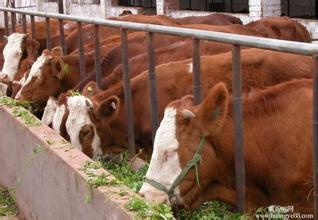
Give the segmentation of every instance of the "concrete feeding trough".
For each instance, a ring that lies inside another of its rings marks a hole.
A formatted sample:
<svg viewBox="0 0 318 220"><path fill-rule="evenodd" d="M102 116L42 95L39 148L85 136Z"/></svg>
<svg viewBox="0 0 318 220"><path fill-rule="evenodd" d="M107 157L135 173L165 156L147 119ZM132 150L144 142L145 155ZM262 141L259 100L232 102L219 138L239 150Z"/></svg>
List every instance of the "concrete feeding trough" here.
<svg viewBox="0 0 318 220"><path fill-rule="evenodd" d="M104 186L96 188L89 187L87 183L87 175L82 169L84 164L92 160L82 153L44 124L38 122L36 126L27 126L24 120L19 117L14 116L14 108L10 108L6 106L0 106L0 184L8 188L13 189L15 199L20 212L28 219L99 219L134 219L134 213L129 211L124 207L131 196L138 196L133 191L123 186ZM103 169L99 169L95 172L105 172L108 178L115 178ZM119 192L124 189L128 193L123 196L119 196Z"/></svg>

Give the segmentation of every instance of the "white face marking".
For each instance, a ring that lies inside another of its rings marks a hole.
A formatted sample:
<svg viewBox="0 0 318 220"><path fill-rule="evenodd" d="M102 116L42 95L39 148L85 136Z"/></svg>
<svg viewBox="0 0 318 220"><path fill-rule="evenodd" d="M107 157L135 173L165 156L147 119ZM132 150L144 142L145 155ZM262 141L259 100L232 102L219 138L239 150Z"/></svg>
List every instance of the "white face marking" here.
<svg viewBox="0 0 318 220"><path fill-rule="evenodd" d="M26 34L14 33L8 37L8 41L3 50L3 54L4 60L3 67L1 72L7 76L8 80L12 81L18 71L19 65L21 59L23 54L22 47L22 43L24 39L26 36Z"/></svg>
<svg viewBox="0 0 318 220"><path fill-rule="evenodd" d="M56 98L50 97L47 102L47 104L46 106L41 120L44 124L49 125L52 123L53 119L57 106L57 101L54 99Z"/></svg>
<svg viewBox="0 0 318 220"><path fill-rule="evenodd" d="M79 139L79 135L81 130L83 126L88 125L92 125L94 129L94 137L92 142L93 154L93 158L97 158L103 155L102 151L100 147L100 139L97 133L95 126L90 119L88 112L90 107L91 106L87 106L87 101L92 107L92 105L91 101L87 98L83 96L72 96L74 97L69 97L67 102L69 111L69 115L66 122L66 129L70 137L71 143L78 149L82 151L82 147Z"/></svg>
<svg viewBox="0 0 318 220"><path fill-rule="evenodd" d="M22 86L20 90L16 96L16 98L19 98L22 90L23 90L24 87L30 83L33 77L40 78L42 73L42 68L48 57L46 54L42 54L32 65L30 72L25 82Z"/></svg>
<svg viewBox="0 0 318 220"><path fill-rule="evenodd" d="M188 64L189 68L189 70L188 70L191 75L193 72L193 63L192 62Z"/></svg>
<svg viewBox="0 0 318 220"><path fill-rule="evenodd" d="M56 109L55 113L53 117L53 121L52 126L53 130L60 134L60 128L62 123L63 117L65 113L66 108L64 104L60 105L58 105Z"/></svg>
<svg viewBox="0 0 318 220"><path fill-rule="evenodd" d="M181 167L179 157L177 153L177 150L179 146L179 142L176 138L176 109L172 108L168 108L165 110L164 117L156 133L153 152L151 159L149 168L146 174L146 177L157 181L164 185L168 190L181 172ZM169 200L166 193L155 188L149 184L145 182L142 187L140 191L141 194L144 194L146 200L161 203ZM177 186L175 194L181 201L180 194Z"/></svg>

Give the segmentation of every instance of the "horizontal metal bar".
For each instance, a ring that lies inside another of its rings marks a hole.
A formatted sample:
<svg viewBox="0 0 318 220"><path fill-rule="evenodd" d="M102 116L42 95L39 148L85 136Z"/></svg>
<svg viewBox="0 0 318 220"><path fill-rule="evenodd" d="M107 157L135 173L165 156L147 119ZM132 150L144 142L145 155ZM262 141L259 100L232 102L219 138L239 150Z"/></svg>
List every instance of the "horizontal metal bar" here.
<svg viewBox="0 0 318 220"><path fill-rule="evenodd" d="M134 29L132 30L151 32L172 35L187 37L191 37L202 40L209 40L243 46L254 47L258 48L274 50L278 51L296 53L306 55L312 55L318 53L318 45L314 44L281 40L250 36L209 31L193 29L176 27L165 26L130 22L110 20L106 19L92 18L69 15L53 13L27 11L15 9L10 8L0 7L0 11L5 11L38 16L41 17L57 18L61 19L94 24L99 25L104 25L114 27L118 27L126 29Z"/></svg>

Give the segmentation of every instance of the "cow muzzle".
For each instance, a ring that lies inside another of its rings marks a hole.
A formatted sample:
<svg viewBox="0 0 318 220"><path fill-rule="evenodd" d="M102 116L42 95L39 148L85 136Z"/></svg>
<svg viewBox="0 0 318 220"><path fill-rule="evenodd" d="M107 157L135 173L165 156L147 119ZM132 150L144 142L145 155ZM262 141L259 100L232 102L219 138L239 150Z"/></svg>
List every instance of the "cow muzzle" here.
<svg viewBox="0 0 318 220"><path fill-rule="evenodd" d="M170 202L168 195L164 192L153 187L148 184L144 184L138 193L139 193L140 196L144 197L146 201L161 204L159 203L164 203L168 205L171 205Z"/></svg>

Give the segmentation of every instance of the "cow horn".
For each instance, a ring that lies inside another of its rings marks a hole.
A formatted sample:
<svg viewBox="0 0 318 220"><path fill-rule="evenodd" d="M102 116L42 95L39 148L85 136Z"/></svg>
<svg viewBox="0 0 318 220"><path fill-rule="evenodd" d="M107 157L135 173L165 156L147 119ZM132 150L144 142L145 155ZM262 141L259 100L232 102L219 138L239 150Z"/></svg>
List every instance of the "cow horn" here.
<svg viewBox="0 0 318 220"><path fill-rule="evenodd" d="M195 115L192 111L191 111L187 109L185 109L182 111L182 115L184 119L190 119L196 116Z"/></svg>
<svg viewBox="0 0 318 220"><path fill-rule="evenodd" d="M7 39L8 39L8 36L7 35L3 35L4 38Z"/></svg>

